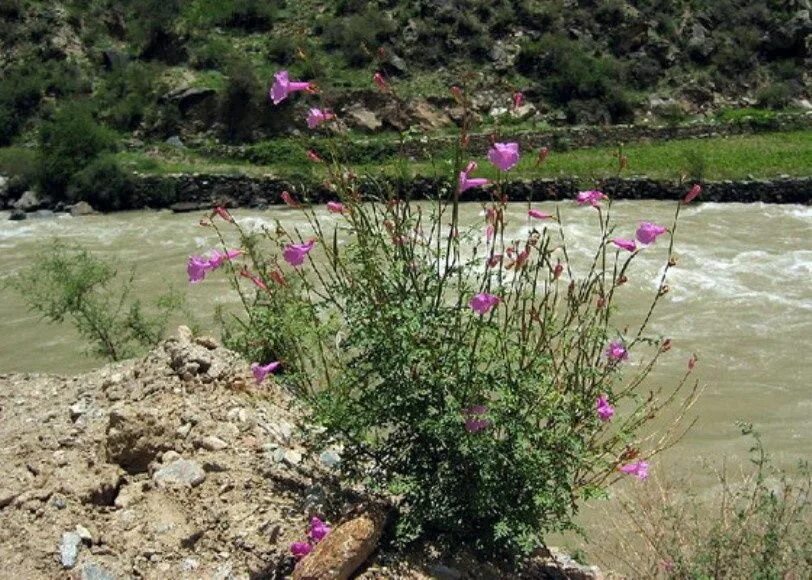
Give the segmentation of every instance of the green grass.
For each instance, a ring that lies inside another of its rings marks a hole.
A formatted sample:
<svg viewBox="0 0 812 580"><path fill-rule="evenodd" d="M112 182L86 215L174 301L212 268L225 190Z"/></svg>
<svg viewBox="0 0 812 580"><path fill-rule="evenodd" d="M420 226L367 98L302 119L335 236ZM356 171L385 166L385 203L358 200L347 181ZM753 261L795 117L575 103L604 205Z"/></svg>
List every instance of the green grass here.
<svg viewBox="0 0 812 580"><path fill-rule="evenodd" d="M780 175L812 176L812 131L802 131L692 140L682 140L648 144L636 144L623 148L629 160L628 168L623 176L646 176L657 179L671 179L685 175L695 179L696 162L691 157L700 160L704 167L702 178L709 181L776 177ZM525 151L519 165L511 174L523 178L578 176L587 179L597 179L617 175L616 148L603 147L560 152L552 151L542 168L535 168L536 152ZM478 176L495 178L497 172L488 162L480 162ZM413 171L432 175L431 164L422 163L412 167ZM484 151L473 157L480 161L485 155Z"/></svg>
<svg viewBox="0 0 812 580"><path fill-rule="evenodd" d="M624 150L630 161L624 176L645 176L656 179L674 179L683 175L696 180L699 166L703 167L701 178L709 181L776 177L780 175L812 176L812 131L803 131L695 140L686 140L628 146ZM117 154L126 168L144 173L162 174L190 172L283 176L313 171L316 178L326 170L309 164L303 159L290 159L270 165L259 165L227 159L208 158L188 150L175 150L164 146L145 152L127 152ZM615 148L603 147L560 152L552 151L542 168L535 168L535 152L524 151L520 165L509 174L515 178L568 177L576 176L585 180L599 179L616 175L617 161ZM452 167L447 159L437 159L433 165L429 162L409 162L407 168L411 175L449 175ZM356 172L395 175L402 171L403 165L391 161L383 164L364 164L355 167ZM476 176L496 178L496 171L485 159L486 151L472 152L470 157L480 162Z"/></svg>

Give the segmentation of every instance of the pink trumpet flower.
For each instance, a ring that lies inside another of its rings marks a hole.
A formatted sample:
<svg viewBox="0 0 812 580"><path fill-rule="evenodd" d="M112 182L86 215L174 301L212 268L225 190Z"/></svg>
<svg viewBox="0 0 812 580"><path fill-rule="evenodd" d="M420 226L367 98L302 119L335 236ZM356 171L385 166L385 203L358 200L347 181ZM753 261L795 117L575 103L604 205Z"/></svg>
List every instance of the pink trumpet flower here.
<svg viewBox="0 0 812 580"><path fill-rule="evenodd" d="M323 159L314 151L315 150L309 149L306 154L309 160L315 163L323 163Z"/></svg>
<svg viewBox="0 0 812 580"><path fill-rule="evenodd" d="M373 81L380 90L385 92L389 90L389 85L380 72L375 72L373 76Z"/></svg>
<svg viewBox="0 0 812 580"><path fill-rule="evenodd" d="M665 234L668 230L664 227L650 222L642 222L636 232L636 239L643 244L648 245L655 242L658 236Z"/></svg>
<svg viewBox="0 0 812 580"><path fill-rule="evenodd" d="M536 167L540 166L546 159L549 156L550 150L548 147L545 146L540 148L537 159L536 163Z"/></svg>
<svg viewBox="0 0 812 580"><path fill-rule="evenodd" d="M329 111L316 108L310 108L307 117L307 124L310 129L313 129L325 122L335 118L335 115Z"/></svg>
<svg viewBox="0 0 812 580"><path fill-rule="evenodd" d="M230 261L242 254L241 250L235 250L229 250L225 252L220 252L219 250L215 250L212 252L212 256L209 261L210 265L210 269L214 270L222 266L226 261Z"/></svg>
<svg viewBox="0 0 812 580"><path fill-rule="evenodd" d="M201 282L205 277L210 268L210 264L208 259L198 256L190 256L187 261L187 273L190 283L195 284Z"/></svg>
<svg viewBox="0 0 812 580"><path fill-rule="evenodd" d="M508 171L518 164L520 157L518 143L513 142L511 143L494 143L488 154L488 160L502 171Z"/></svg>
<svg viewBox="0 0 812 580"><path fill-rule="evenodd" d="M688 204L701 194L702 188L700 184L695 184L691 189L686 195L683 200L683 204Z"/></svg>
<svg viewBox="0 0 812 580"><path fill-rule="evenodd" d="M487 314L490 310L501 302L501 299L497 296L487 293L477 293L469 302L469 307L478 314L482 315Z"/></svg>
<svg viewBox="0 0 812 580"><path fill-rule="evenodd" d="M471 178L470 174L477 169L477 165L475 162L471 161L464 170L459 173L459 192L461 193L469 189L476 187L481 187L490 183L486 178Z"/></svg>
<svg viewBox="0 0 812 580"><path fill-rule="evenodd" d="M234 223L234 219L228 211L227 209L221 206L216 206L213 211L212 215L217 215L225 221L230 223Z"/></svg>
<svg viewBox="0 0 812 580"><path fill-rule="evenodd" d="M318 543L328 535L331 531L331 527L329 526L318 517L312 517L310 524L309 537L314 543Z"/></svg>
<svg viewBox="0 0 812 580"><path fill-rule="evenodd" d="M631 240L619 238L616 238L611 240L614 245L620 248L629 252L636 252L637 246L634 240Z"/></svg>
<svg viewBox="0 0 812 580"><path fill-rule="evenodd" d="M289 244L283 251L283 257L287 263L294 267L302 265L306 257L315 245L315 240L311 240L303 244Z"/></svg>
<svg viewBox="0 0 812 580"><path fill-rule="evenodd" d="M513 99L513 103L514 109L518 109L523 104L524 100L524 96L522 92L520 91L515 91L512 98Z"/></svg>
<svg viewBox="0 0 812 580"><path fill-rule="evenodd" d="M277 105L286 99L292 93L300 91L309 91L313 90L313 85L308 82L291 81L287 70L281 70L274 74L275 81L270 91L270 97L275 105Z"/></svg>
<svg viewBox="0 0 812 580"><path fill-rule="evenodd" d="M599 207L601 201L608 198L605 194L596 190L587 191L579 192L576 197L576 202L580 205L589 205L593 207Z"/></svg>
<svg viewBox="0 0 812 580"><path fill-rule="evenodd" d="M261 384L269 374L273 374L281 367L281 363L277 361L265 365L261 365L255 362L250 365L251 370L257 384Z"/></svg>
<svg viewBox="0 0 812 580"><path fill-rule="evenodd" d="M553 218L552 214L549 214L537 209L530 209L528 212L528 216L535 219L549 219Z"/></svg>
<svg viewBox="0 0 812 580"><path fill-rule="evenodd" d="M486 414L488 411L487 407L482 405L475 405L462 410L462 412L465 417L465 421L464 423L466 431L470 433L478 433L490 426L490 421L482 416Z"/></svg>
<svg viewBox="0 0 812 580"><path fill-rule="evenodd" d="M629 464L619 467L620 471L626 474L633 475L642 481L648 478L649 463L645 461L639 461L634 463Z"/></svg>
<svg viewBox="0 0 812 580"><path fill-rule="evenodd" d="M603 394L597 398L596 403L596 409L599 419L604 422L610 421L615 411L613 406L609 404L608 399Z"/></svg>
<svg viewBox="0 0 812 580"><path fill-rule="evenodd" d="M255 285L259 288L266 291L269 289L262 279L257 276L246 269L240 270L240 276L249 279Z"/></svg>
<svg viewBox="0 0 812 580"><path fill-rule="evenodd" d="M300 208L300 204L288 191L284 191L281 193L281 197L285 204L291 207L296 208Z"/></svg>
<svg viewBox="0 0 812 580"><path fill-rule="evenodd" d="M629 355L627 350L621 340L617 340L609 343L604 353L609 360L615 362L624 361L628 359Z"/></svg>
<svg viewBox="0 0 812 580"><path fill-rule="evenodd" d="M331 202L327 202L326 206L329 212L334 213L338 213L338 214L346 212L346 206L339 202L329 201Z"/></svg>
<svg viewBox="0 0 812 580"><path fill-rule="evenodd" d="M300 560L309 554L312 550L312 546L308 542L304 542L298 541L299 542L294 542L290 545L290 549L291 553L296 560Z"/></svg>

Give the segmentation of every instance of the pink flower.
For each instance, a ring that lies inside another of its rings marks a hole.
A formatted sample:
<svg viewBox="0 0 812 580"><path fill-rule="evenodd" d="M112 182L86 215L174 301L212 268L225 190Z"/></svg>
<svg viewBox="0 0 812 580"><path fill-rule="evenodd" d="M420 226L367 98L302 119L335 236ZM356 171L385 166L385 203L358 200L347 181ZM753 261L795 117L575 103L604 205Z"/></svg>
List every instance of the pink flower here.
<svg viewBox="0 0 812 580"><path fill-rule="evenodd" d="M309 91L313 89L312 83L306 82L290 81L288 71L282 70L274 74L275 81L270 92L270 96L274 104L276 105L285 100L291 93L299 91Z"/></svg>
<svg viewBox="0 0 812 580"><path fill-rule="evenodd" d="M223 265L226 261L230 261L242 254L241 250L229 250L225 252L220 252L219 250L215 250L212 252L212 256L209 261L211 270L213 270L218 268Z"/></svg>
<svg viewBox="0 0 812 580"><path fill-rule="evenodd" d="M335 115L329 111L316 108L310 108L307 117L307 124L310 129L314 129L321 124L327 121L335 118Z"/></svg>
<svg viewBox="0 0 812 580"><path fill-rule="evenodd" d="M315 163L323 163L323 159L314 151L315 150L309 149L306 154L309 160Z"/></svg>
<svg viewBox="0 0 812 580"><path fill-rule="evenodd" d="M608 399L603 394L597 398L596 403L596 410L599 417L601 421L605 422L610 421L615 411L613 406L609 404Z"/></svg>
<svg viewBox="0 0 812 580"><path fill-rule="evenodd" d="M375 72L373 76L373 81L380 90L385 92L389 90L389 85L380 72Z"/></svg>
<svg viewBox="0 0 812 580"><path fill-rule="evenodd" d="M524 100L524 96L522 92L520 91L516 91L513 95L513 105L515 109L517 109L522 105Z"/></svg>
<svg viewBox="0 0 812 580"><path fill-rule="evenodd" d="M487 407L482 405L476 405L463 409L462 413L466 419L464 423L466 431L470 433L477 433L485 429L490 426L490 421L482 416L486 414L488 411Z"/></svg>
<svg viewBox="0 0 812 580"><path fill-rule="evenodd" d="M257 383L260 384L264 381L268 374L271 374L277 371L280 367L282 363L275 361L263 366L255 362L250 365L251 370Z"/></svg>
<svg viewBox="0 0 812 580"><path fill-rule="evenodd" d="M234 219L231 215L226 208L220 206L216 206L213 211L213 215L215 214L221 217L226 222L234 223Z"/></svg>
<svg viewBox="0 0 812 580"><path fill-rule="evenodd" d="M205 277L210 268L209 260L200 256L190 256L187 261L187 273L190 283L195 284L201 282Z"/></svg>
<svg viewBox="0 0 812 580"><path fill-rule="evenodd" d="M201 256L190 256L187 261L187 273L190 283L194 284L203 280L208 272L216 269L222 266L225 261L229 261L243 253L239 250L229 250L224 253L214 249L208 259Z"/></svg>
<svg viewBox="0 0 812 580"><path fill-rule="evenodd" d="M317 517L312 517L310 524L309 537L314 543L318 543L328 535L331 531L331 527Z"/></svg>
<svg viewBox="0 0 812 580"><path fill-rule="evenodd" d="M295 559L300 560L309 554L312 550L312 546L307 542L303 542L293 542L290 546L290 550L292 554Z"/></svg>
<svg viewBox="0 0 812 580"><path fill-rule="evenodd" d="M553 217L552 215L541 211L536 209L532 209L528 211L528 216L532 218L539 219L549 219Z"/></svg>
<svg viewBox="0 0 812 580"><path fill-rule="evenodd" d="M487 265L492 268L497 266L502 260L502 254L494 254L494 255L490 257L487 261Z"/></svg>
<svg viewBox="0 0 812 580"><path fill-rule="evenodd" d="M480 187L489 184L488 180L484 178L471 178L470 174L477 169L477 164L471 160L465 170L460 172L459 177L459 192L461 193L469 189L476 187Z"/></svg>
<svg viewBox="0 0 812 580"><path fill-rule="evenodd" d="M580 205L590 205L593 207L599 207L600 201L609 198L603 193L596 190L587 191L579 192L576 197L576 202Z"/></svg>
<svg viewBox="0 0 812 580"><path fill-rule="evenodd" d="M683 200L683 204L688 204L701 194L702 188L700 184L695 184L692 188L686 195Z"/></svg>
<svg viewBox="0 0 812 580"><path fill-rule="evenodd" d="M618 238L614 238L616 239L611 240L614 245L618 247L627 251L632 252L636 251L637 247L635 241L626 239Z"/></svg>
<svg viewBox="0 0 812 580"><path fill-rule="evenodd" d="M488 154L488 160L502 171L508 171L514 167L518 163L520 156L518 143L494 143Z"/></svg>
<svg viewBox="0 0 812 580"><path fill-rule="evenodd" d="M477 293L469 302L469 307L477 313L481 315L487 314L490 310L501 302L501 299L497 296L486 293Z"/></svg>
<svg viewBox="0 0 812 580"><path fill-rule="evenodd" d="M296 208L300 207L299 203L288 191L284 191L281 193L281 197L285 204L291 207Z"/></svg>
<svg viewBox="0 0 812 580"><path fill-rule="evenodd" d="M642 222L636 232L636 239L640 242L646 245L650 244L656 241L656 238L666 233L668 231L665 227L649 222Z"/></svg>
<svg viewBox="0 0 812 580"><path fill-rule="evenodd" d="M334 213L342 213L346 211L346 207L342 203L338 202L330 201L326 205L329 212Z"/></svg>
<svg viewBox="0 0 812 580"><path fill-rule="evenodd" d="M244 277L252 281L252 283L258 287L263 290L268 290L267 285L263 281L263 280L246 269L240 270L240 276Z"/></svg>
<svg viewBox="0 0 812 580"><path fill-rule="evenodd" d="M648 462L644 461L640 461L633 463L629 464L619 467L620 471L626 474L634 475L636 477L641 480L647 479L649 466Z"/></svg>
<svg viewBox="0 0 812 580"><path fill-rule="evenodd" d="M455 85L453 86L452 86L450 90L454 98L457 102L461 104L463 101L463 94L462 90L459 86Z"/></svg>
<svg viewBox="0 0 812 580"><path fill-rule="evenodd" d="M283 258L292 266L298 266L302 265L306 257L315 245L315 240L311 240L303 244L289 244L283 251Z"/></svg>
<svg viewBox="0 0 812 580"><path fill-rule="evenodd" d="M620 339L609 343L604 353L607 358L611 361L618 362L627 360L629 355L627 350Z"/></svg>
<svg viewBox="0 0 812 580"><path fill-rule="evenodd" d="M485 229L485 233L486 241L489 242L493 239L495 233L495 229L493 225L489 224L487 224Z"/></svg>

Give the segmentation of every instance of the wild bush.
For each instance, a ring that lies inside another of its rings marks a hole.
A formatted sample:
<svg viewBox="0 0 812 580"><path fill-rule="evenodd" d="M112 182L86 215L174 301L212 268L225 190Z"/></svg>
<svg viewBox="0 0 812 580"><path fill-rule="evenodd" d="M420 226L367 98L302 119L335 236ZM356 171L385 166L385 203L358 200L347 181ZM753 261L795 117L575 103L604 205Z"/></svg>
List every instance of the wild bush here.
<svg viewBox="0 0 812 580"><path fill-rule="evenodd" d="M94 120L89 104L78 102L66 105L55 112L52 118L41 125L38 143L38 151L41 163L40 182L41 190L57 199L66 199L67 188L73 176L86 167L101 153L111 151L115 144L115 137L109 130Z"/></svg>
<svg viewBox="0 0 812 580"><path fill-rule="evenodd" d="M130 176L121 168L113 155L102 155L72 176L68 188L68 200L72 202L86 201L95 209L104 212L136 208L133 198L134 188Z"/></svg>
<svg viewBox="0 0 812 580"><path fill-rule="evenodd" d="M680 400L677 420L692 406L696 388L687 387L694 358L672 388L661 386L644 395L638 388L660 357L670 350L670 341L647 330L657 305L668 290L665 280L673 265L679 204L670 228L643 221L633 239L617 238L610 199L599 191L582 191L574 202L592 211L600 232L589 260L579 265L571 253L559 210L549 214L528 204L517 218L501 187L506 173L520 161L516 143L494 143L487 158L500 170L481 223L463 224L459 211L460 195L469 188L487 186L465 150L467 123L453 164L456 187L427 192L428 204L398 197L386 184L369 179L362 199L358 177L339 162L340 142L331 155L311 156L313 163L323 163L336 198L323 213L304 203L305 192L285 192L284 199L301 213L303 226L287 229L278 223L260 231L244 229L239 221L219 207L204 224L216 228L219 241L225 240L225 228L236 228L241 248L223 247L209 256L190 256L187 266L191 282L200 282L211 271L225 266L245 308L243 316L224 315L226 343L250 356L258 383L271 372L313 410L313 420L324 430L314 436L314 445L340 448L342 475L372 491L384 494L397 504L396 536L400 542L445 535L491 555L519 557L542 545L546 534L571 527L580 501L602 492L607 483L626 474L645 479L649 460L662 446L644 447L638 430L669 403ZM633 326L617 322L617 300L640 252L659 252L664 264L646 316ZM310 85L289 79L273 88L279 102ZM678 429L672 425L659 441L670 441ZM384 79L377 80L383 92L395 91ZM625 362L632 355L637 361L633 368Z"/></svg>
<svg viewBox="0 0 812 580"><path fill-rule="evenodd" d="M21 295L30 309L45 320L54 323L69 322L75 327L81 337L91 345L90 353L114 361L122 360L136 355L159 342L164 336L169 318L182 307L182 297L177 293L171 291L160 297L148 309L144 308L142 301L135 296L133 286L135 272L121 273L112 262L96 257L85 249L55 241L42 249L24 271L10 279L7 284Z"/></svg>

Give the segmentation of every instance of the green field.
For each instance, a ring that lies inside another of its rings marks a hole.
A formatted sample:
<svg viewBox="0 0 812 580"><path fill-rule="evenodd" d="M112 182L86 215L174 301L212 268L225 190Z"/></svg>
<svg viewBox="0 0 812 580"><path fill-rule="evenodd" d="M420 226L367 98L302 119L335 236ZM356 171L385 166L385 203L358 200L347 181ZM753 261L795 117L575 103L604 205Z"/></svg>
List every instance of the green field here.
<svg viewBox="0 0 812 580"><path fill-rule="evenodd" d="M657 179L671 179L684 175L688 178L712 181L770 178L782 175L799 176L812 176L812 130L801 131L630 145L623 149L629 160L624 176L646 176ZM277 164L252 164L248 162L205 157L190 150L179 150L161 146L149 151L127 152L117 154L123 166L131 170L149 174L188 173L242 173L252 175L298 176L311 174L315 178L321 177L326 170L303 159L287 159ZM566 177L576 176L588 180L612 176L617 174L616 148L602 147L551 153L541 168L535 166L536 152L525 151L519 165L510 175L515 178ZM355 172L377 174L402 174L404 170L411 175L437 176L448 175L451 169L450 155L430 163L425 161L404 164L391 161L354 165ZM469 157L480 162L477 176L496 178L495 171L485 160L486 151L471 151Z"/></svg>

